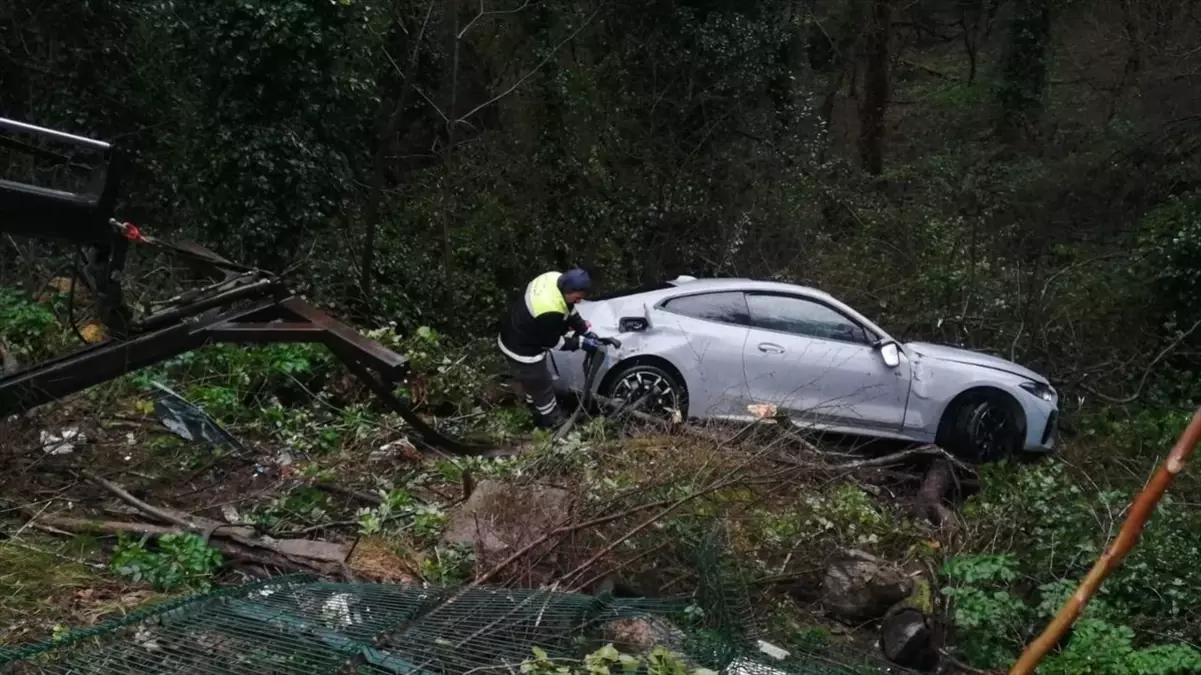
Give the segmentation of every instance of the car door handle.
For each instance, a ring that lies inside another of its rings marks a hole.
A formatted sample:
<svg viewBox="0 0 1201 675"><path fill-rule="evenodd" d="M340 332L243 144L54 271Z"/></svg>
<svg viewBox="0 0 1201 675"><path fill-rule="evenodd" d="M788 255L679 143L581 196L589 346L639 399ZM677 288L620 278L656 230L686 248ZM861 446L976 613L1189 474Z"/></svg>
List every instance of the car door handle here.
<svg viewBox="0 0 1201 675"><path fill-rule="evenodd" d="M759 351L766 353L782 354L785 350L779 345L772 343L760 343L758 346Z"/></svg>

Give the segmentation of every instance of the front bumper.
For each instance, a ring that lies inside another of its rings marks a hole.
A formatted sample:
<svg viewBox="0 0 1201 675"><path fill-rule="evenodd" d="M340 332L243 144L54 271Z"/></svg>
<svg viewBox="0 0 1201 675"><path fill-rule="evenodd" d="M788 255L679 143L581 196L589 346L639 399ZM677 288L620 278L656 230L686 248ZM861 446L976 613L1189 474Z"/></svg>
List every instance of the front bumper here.
<svg viewBox="0 0 1201 675"><path fill-rule="evenodd" d="M1036 453L1048 453L1054 450L1060 415L1057 406L1052 404L1035 407L1033 410L1028 407L1026 411L1027 417L1027 432L1023 450L1027 452Z"/></svg>

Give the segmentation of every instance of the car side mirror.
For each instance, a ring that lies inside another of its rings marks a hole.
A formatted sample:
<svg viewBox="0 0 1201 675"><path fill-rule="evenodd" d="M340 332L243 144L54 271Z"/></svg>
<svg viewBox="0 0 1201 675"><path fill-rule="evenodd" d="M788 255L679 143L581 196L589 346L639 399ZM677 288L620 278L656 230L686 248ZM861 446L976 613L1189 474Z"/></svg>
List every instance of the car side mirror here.
<svg viewBox="0 0 1201 675"><path fill-rule="evenodd" d="M886 365L891 368L897 367L900 363L899 346L894 342L887 342L880 346L880 352L883 360Z"/></svg>

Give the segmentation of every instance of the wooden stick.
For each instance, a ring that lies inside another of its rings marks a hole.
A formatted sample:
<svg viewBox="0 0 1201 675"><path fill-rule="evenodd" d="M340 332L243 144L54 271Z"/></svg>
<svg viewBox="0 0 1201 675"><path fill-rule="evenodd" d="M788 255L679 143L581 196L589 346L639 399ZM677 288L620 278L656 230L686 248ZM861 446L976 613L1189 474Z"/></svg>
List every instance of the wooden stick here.
<svg viewBox="0 0 1201 675"><path fill-rule="evenodd" d="M299 565L312 565L314 560L339 563L345 562L348 549L339 545L326 542L301 539L290 539L278 540L259 537L249 528L232 525L183 513L170 509L153 506L135 497L121 486L86 470L80 472L84 477L109 491L145 514L176 526L180 529L200 535L208 542L217 530L225 530L219 535L245 547L264 549L281 556Z"/></svg>
<svg viewBox="0 0 1201 675"><path fill-rule="evenodd" d="M157 537L190 531L180 527L113 521L104 521L56 516L42 516L41 519L47 528L65 534L98 532L106 534L124 533ZM273 567L292 572L310 572L315 571L327 573L332 569L328 563L316 560L308 561L308 564L301 564L290 558L273 552L264 554L256 552L254 548L241 546L233 542L219 541L212 541L208 543L228 557Z"/></svg>
<svg viewBox="0 0 1201 675"><path fill-rule="evenodd" d="M1128 515L1115 539L1098 559L1084 580L1040 636L1030 644L1010 671L1010 675L1030 675L1049 651L1056 645L1081 613L1106 577L1119 566L1124 558L1136 545L1146 523L1172 480L1184 467L1186 461L1201 440L1201 409L1197 409L1191 421L1169 454L1165 462L1159 466L1149 482L1133 501Z"/></svg>

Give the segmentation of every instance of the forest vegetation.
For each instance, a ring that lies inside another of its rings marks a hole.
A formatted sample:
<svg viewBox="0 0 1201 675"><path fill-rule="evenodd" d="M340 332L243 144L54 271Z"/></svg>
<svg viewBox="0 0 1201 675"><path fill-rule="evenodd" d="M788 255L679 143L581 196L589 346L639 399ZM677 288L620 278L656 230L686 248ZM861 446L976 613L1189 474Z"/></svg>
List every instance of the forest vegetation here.
<svg viewBox="0 0 1201 675"><path fill-rule="evenodd" d="M87 423L94 459L108 477L183 509L210 509L248 487L218 470L211 490L185 496L172 489L212 469L209 455L154 426L147 382L164 381L265 455L297 461L238 512L266 529L357 534L376 542L404 577L448 582L472 577L472 553L440 541L455 491L477 477L570 476L601 501L637 484L659 499L705 483L713 492L668 519L665 531L690 541L702 523L726 522L758 611L791 647L857 639L822 616L811 575L847 547L932 571L936 611L948 624L946 653L970 669L1006 668L1053 614L1119 527L1128 504L1201 402L1201 4L1185 0L145 0L10 0L0 5L0 116L111 141L130 152L119 215L159 238L194 240L233 260L282 273L312 300L410 356L421 380L407 395L457 432L528 438L529 415L496 396L495 324L509 296L539 272L582 264L608 289L688 275L781 279L825 289L870 315L895 335L993 352L1047 374L1062 397L1061 450L1051 459L984 466L952 525L930 526L861 474L824 470L727 491L694 440L626 436L597 421L559 445L539 436L531 456L501 461L418 461L404 454L363 461L404 434L399 422L351 392L331 358L309 347L207 348L45 409L0 431L0 516L12 543L0 542L0 582L18 590L0 601L0 645L31 641L164 595L235 582L219 556L188 538L156 544L88 535L67 539L26 525L76 481L51 469L81 456L42 457L38 430ZM1039 673L1163 675L1201 671L1201 473L1185 469L1134 551ZM44 285L72 262L71 246L9 237L0 238L0 336L23 364L78 346L60 294L47 299ZM695 583L647 537L623 573L646 594L677 594ZM152 254L130 260L131 300L139 302L184 282ZM368 505L312 487L333 479L380 497ZM494 582L537 585L549 571L499 574ZM731 450L724 461L760 457L758 446ZM576 542L570 572L597 542ZM98 505L106 493L97 488L76 501Z"/></svg>

